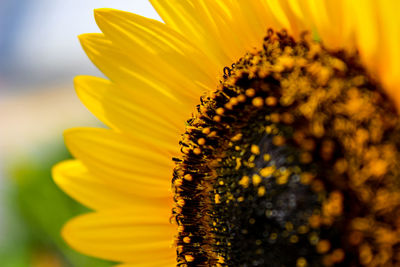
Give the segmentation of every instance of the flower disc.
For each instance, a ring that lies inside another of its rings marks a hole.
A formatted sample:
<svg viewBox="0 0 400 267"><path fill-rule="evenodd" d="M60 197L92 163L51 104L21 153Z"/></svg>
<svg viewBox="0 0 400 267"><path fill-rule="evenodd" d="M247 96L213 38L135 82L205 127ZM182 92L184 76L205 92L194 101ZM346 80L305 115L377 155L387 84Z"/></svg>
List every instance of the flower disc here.
<svg viewBox="0 0 400 267"><path fill-rule="evenodd" d="M225 75L216 91L202 97L197 113L189 120L181 141L182 158L173 158L176 163L173 181L176 205L173 210L174 219L178 224L177 246L178 266L377 266L400 264L399 237L397 228L400 224L399 161L400 134L398 114L379 84L369 77L361 66L358 55L341 52L330 53L318 42L306 40L307 34L298 43L284 32L275 33L270 30L264 40L263 50L247 54L230 67L224 69Z"/></svg>

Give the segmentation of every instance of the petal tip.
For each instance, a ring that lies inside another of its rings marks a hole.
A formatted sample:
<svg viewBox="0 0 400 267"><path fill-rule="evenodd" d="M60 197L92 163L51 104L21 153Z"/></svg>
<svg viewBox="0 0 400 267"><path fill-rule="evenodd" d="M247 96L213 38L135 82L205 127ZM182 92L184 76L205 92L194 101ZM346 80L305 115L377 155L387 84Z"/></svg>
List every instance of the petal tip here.
<svg viewBox="0 0 400 267"><path fill-rule="evenodd" d="M105 16L111 12L109 11L113 11L115 9L107 8L96 8L98 9L94 9L94 14L95 18L100 17L101 17Z"/></svg>
<svg viewBox="0 0 400 267"><path fill-rule="evenodd" d="M51 170L51 175L54 182L58 185L60 180L60 174L63 164L67 161L63 161L61 162L60 162L54 165Z"/></svg>

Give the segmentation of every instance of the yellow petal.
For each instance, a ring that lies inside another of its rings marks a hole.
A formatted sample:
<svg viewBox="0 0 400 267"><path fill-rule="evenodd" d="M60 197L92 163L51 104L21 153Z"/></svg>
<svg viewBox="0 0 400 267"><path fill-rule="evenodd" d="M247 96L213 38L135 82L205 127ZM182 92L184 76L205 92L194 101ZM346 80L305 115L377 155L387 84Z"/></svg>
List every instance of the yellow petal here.
<svg viewBox="0 0 400 267"><path fill-rule="evenodd" d="M156 196L140 197L140 198L133 194L122 191L114 184L106 181L98 177L94 177L82 163L76 160L69 160L60 163L53 167L52 174L54 180L59 187L72 197L83 204L95 210L104 209L114 209L124 207L129 207L130 210L140 210L142 205L151 206L156 206L161 209L164 208L166 212L170 211L172 204L172 200L165 198L157 198Z"/></svg>
<svg viewBox="0 0 400 267"><path fill-rule="evenodd" d="M321 36L324 40L324 44L329 48L334 49L345 49L350 52L355 52L354 26L353 15L350 6L351 1L343 0L329 0L325 1L326 7L326 11L328 14L329 20L327 25L321 26L317 26L318 31L321 32Z"/></svg>
<svg viewBox="0 0 400 267"><path fill-rule="evenodd" d="M159 266L168 267L175 267L176 265L176 259L168 259L170 260L156 261L145 263L141 263L140 265L127 263L128 264L120 264L113 267L161 267Z"/></svg>
<svg viewBox="0 0 400 267"><path fill-rule="evenodd" d="M379 47L379 71L380 77L384 85L387 92L397 105L398 111L400 111L400 17L398 13L400 9L400 1L383 0L379 2L379 9L380 32L381 32L380 39L381 43Z"/></svg>
<svg viewBox="0 0 400 267"><path fill-rule="evenodd" d="M169 190L172 173L173 165L172 161L169 156L158 149L147 143L134 143L129 137L111 130L91 128L76 128L65 131L65 142L71 153L77 158L81 160L93 175L100 177L126 191L141 195L154 195L167 198L170 194Z"/></svg>
<svg viewBox="0 0 400 267"><path fill-rule="evenodd" d="M176 105L176 110L180 109L184 109L182 113L185 114L191 110L190 104L193 104L198 98L199 90L195 90L197 94L185 88L196 88L194 84L192 87L182 87L183 80L176 79L167 68L163 68L161 59L151 62L139 59L144 55L138 56L140 51L135 50L128 54L119 49L112 42L108 40L101 34L84 34L79 37L83 48L90 59L105 75L118 85L127 88L134 92L135 96L145 100L155 99ZM164 77L157 77L157 73ZM184 81L189 82L185 76Z"/></svg>
<svg viewBox="0 0 400 267"><path fill-rule="evenodd" d="M278 30L284 29L288 31L288 33L297 38L301 32L304 28L302 21L298 19L302 15L299 8L296 4L286 0L282 1L276 0L271 0L269 1L263 1L265 6L264 10L270 10L269 12L275 19L278 23L274 23L275 27L274 30Z"/></svg>
<svg viewBox="0 0 400 267"><path fill-rule="evenodd" d="M350 18L351 14L350 7L347 0L329 0L325 1L313 0L291 0L291 2L297 4L303 14L302 19L308 31L311 32L316 31L318 35L325 47L335 50L345 48L354 50L353 29L352 24L353 20Z"/></svg>
<svg viewBox="0 0 400 267"><path fill-rule="evenodd" d="M83 215L73 219L66 224L62 232L62 236L71 247L85 254L105 259L129 263L133 263L137 266L148 264L159 261L166 261L175 259L175 249L171 246L174 236L176 230L174 226L169 223L170 214L166 213L156 207L145 207L139 211L139 210L102 211L94 213Z"/></svg>
<svg viewBox="0 0 400 267"><path fill-rule="evenodd" d="M236 41L232 42L232 40L224 40L220 35L229 27L228 23L223 24L221 23L217 24L216 20L212 21L216 17L221 18L221 20L232 16L227 9L220 8L215 10L209 10L209 3L218 2L224 5L223 1L209 1L205 4L198 1L184 1L174 0L169 2L165 1L152 0L151 3L166 24L190 40L203 50L213 61L220 70L225 66L234 63L230 57L226 52L225 47L236 43ZM234 31L230 31L230 35L235 36Z"/></svg>
<svg viewBox="0 0 400 267"><path fill-rule="evenodd" d="M355 30L356 44L360 52L361 57L365 66L370 70L374 72L376 71L376 62L378 53L379 45L379 28L376 3L378 2L374 0L353 0L355 1L350 1L351 5L351 9L353 16Z"/></svg>
<svg viewBox="0 0 400 267"><path fill-rule="evenodd" d="M134 14L117 10L109 9L99 9L95 11L96 21L103 33L118 47L135 60L135 68L139 68L148 71L151 75L151 80L158 80L166 86L166 90L172 91L176 94L193 93L197 93L196 97L211 86L216 84L216 75L213 71L217 71L216 66L209 61L208 55L202 53L197 47L192 44L182 36L163 23Z"/></svg>
<svg viewBox="0 0 400 267"><path fill-rule="evenodd" d="M152 4L166 24L189 39L213 59L218 68L220 73L225 66L229 66L235 62L247 52L252 50L254 46L259 47L262 43L262 39L266 32L267 28L266 19L262 20L260 16L253 16L250 20L247 14L259 6L251 5L246 6L246 1L191 1L181 1L177 0L166 2L167 1L151 0ZM268 14L265 14L265 18L268 18Z"/></svg>
<svg viewBox="0 0 400 267"><path fill-rule="evenodd" d="M176 152L180 134L183 132L184 122L183 114L176 113L175 110L171 110L170 105L158 103L150 107L143 103L142 99L135 98L129 91L124 90L107 80L89 76L79 76L74 79L75 88L80 99L93 114L110 127L130 134L140 140L147 140L160 147L164 147L173 153Z"/></svg>

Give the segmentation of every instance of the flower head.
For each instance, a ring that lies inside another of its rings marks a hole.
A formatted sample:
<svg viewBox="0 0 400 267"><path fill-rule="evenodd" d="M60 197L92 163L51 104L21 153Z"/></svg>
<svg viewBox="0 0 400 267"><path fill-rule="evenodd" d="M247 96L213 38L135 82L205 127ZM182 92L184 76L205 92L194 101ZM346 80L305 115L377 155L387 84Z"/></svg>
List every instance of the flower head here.
<svg viewBox="0 0 400 267"><path fill-rule="evenodd" d="M70 220L63 230L63 236L70 245L83 253L111 260L125 262L124 266L333 266L396 266L399 262L400 226L399 127L400 19L395 13L400 4L394 1L201 1L151 1L166 24L121 11L105 9L95 11L95 18L103 34L85 34L79 38L89 57L110 80L81 75L74 80L78 95L85 104L109 129L82 128L69 130L65 133L66 145L77 159L60 163L53 171L56 184L95 212Z"/></svg>

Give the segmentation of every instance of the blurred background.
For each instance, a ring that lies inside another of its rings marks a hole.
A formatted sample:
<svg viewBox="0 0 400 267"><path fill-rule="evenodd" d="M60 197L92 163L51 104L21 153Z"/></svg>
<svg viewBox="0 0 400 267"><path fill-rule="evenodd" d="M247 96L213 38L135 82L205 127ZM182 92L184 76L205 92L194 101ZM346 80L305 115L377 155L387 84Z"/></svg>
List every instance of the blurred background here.
<svg viewBox="0 0 400 267"><path fill-rule="evenodd" d="M75 94L72 83L73 77L82 74L103 76L86 57L78 42L77 35L89 32L99 32L93 17L93 8L109 7L128 11L152 18L160 19L146 0L51 0L0 0L0 267L70 267L111 266L111 263L84 256L70 249L60 237L60 229L67 220L79 214L86 213L87 209L75 202L58 189L52 181L50 173L52 165L70 156L64 146L62 135L63 130L71 127L88 126L101 126L100 122L93 117L79 101Z"/></svg>

